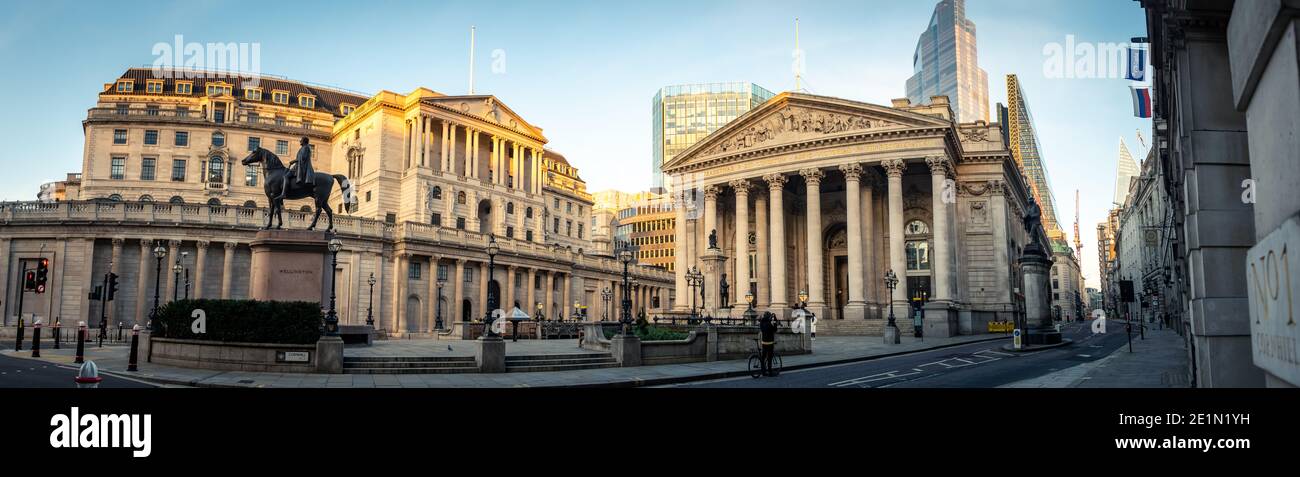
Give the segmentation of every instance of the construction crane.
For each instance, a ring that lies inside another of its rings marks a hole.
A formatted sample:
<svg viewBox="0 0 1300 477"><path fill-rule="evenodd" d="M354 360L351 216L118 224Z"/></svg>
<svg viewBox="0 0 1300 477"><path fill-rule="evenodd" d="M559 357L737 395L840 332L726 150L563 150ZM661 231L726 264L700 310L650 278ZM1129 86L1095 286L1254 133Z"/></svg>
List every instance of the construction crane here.
<svg viewBox="0 0 1300 477"><path fill-rule="evenodd" d="M1080 237L1079 220L1079 205L1080 199L1079 190L1076 188L1075 206L1074 229L1074 243L1076 250L1076 257L1082 257L1082 248L1083 248Z"/></svg>

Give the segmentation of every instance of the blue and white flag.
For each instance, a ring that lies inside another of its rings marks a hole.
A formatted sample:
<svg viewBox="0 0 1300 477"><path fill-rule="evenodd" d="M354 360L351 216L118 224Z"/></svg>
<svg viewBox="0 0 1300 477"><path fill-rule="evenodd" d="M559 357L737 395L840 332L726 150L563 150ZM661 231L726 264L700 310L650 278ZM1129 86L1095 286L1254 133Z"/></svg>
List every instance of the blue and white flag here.
<svg viewBox="0 0 1300 477"><path fill-rule="evenodd" d="M1146 60L1147 50L1143 48L1128 47L1128 65L1126 73L1126 79L1136 81L1146 81Z"/></svg>

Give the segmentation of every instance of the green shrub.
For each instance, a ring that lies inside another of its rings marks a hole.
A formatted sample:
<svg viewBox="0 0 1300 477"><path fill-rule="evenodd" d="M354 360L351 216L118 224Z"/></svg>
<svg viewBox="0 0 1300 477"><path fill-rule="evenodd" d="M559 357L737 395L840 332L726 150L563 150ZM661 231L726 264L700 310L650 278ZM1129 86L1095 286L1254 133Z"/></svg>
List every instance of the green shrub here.
<svg viewBox="0 0 1300 477"><path fill-rule="evenodd" d="M653 325L643 324L633 326L633 331L636 336L643 341L656 341L679 340L686 339L690 333ZM612 327L607 327L603 330L606 339L611 339L619 334L620 329Z"/></svg>
<svg viewBox="0 0 1300 477"><path fill-rule="evenodd" d="M313 344L319 339L323 319L318 303L298 302L196 299L171 302L159 309L160 337L171 338L234 342L293 344ZM193 333L192 328L194 310L202 309L206 318L206 333Z"/></svg>

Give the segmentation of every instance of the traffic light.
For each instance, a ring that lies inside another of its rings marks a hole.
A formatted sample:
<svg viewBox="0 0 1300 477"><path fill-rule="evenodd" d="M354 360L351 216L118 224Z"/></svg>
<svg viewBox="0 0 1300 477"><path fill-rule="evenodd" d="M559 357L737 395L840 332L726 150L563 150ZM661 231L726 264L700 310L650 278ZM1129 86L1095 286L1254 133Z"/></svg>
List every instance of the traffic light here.
<svg viewBox="0 0 1300 477"><path fill-rule="evenodd" d="M36 274L35 270L27 270L24 274L24 278L23 287L24 291L36 291Z"/></svg>
<svg viewBox="0 0 1300 477"><path fill-rule="evenodd" d="M112 301L114 298L118 288L118 276L114 273L110 272L108 275L107 294L106 301Z"/></svg>
<svg viewBox="0 0 1300 477"><path fill-rule="evenodd" d="M41 258L38 263L36 271L35 284L35 289L36 293L44 293L46 288L46 284L48 276L48 269L49 259Z"/></svg>

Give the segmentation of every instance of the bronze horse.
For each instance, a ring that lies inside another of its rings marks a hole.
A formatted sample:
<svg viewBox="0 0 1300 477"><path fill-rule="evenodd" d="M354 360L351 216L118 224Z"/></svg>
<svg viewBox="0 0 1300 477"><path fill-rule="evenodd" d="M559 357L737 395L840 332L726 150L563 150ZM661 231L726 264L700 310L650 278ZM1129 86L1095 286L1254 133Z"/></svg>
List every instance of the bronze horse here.
<svg viewBox="0 0 1300 477"><path fill-rule="evenodd" d="M308 184L300 184L295 181L288 181L289 188L284 197L289 200L312 198L316 208L314 217L308 230L314 230L323 209L327 213L329 231L333 231L333 212L328 202L335 180L340 186L344 201L346 212L354 212L358 203L353 186L346 176L315 172L315 186ZM272 229L273 219L276 223L275 229L280 229L283 225L283 200L275 200L284 184L284 177L291 172L275 154L266 149L258 147L242 160L243 166L262 162L265 179L264 190L270 205L265 229Z"/></svg>

